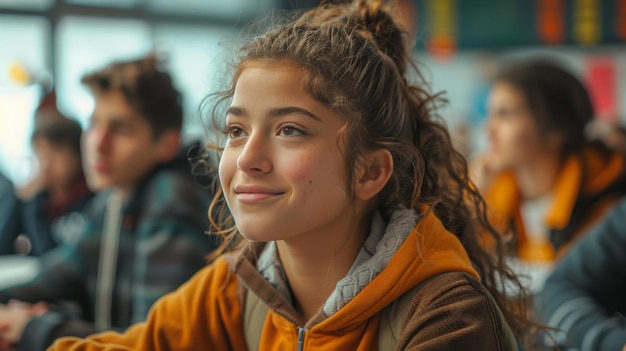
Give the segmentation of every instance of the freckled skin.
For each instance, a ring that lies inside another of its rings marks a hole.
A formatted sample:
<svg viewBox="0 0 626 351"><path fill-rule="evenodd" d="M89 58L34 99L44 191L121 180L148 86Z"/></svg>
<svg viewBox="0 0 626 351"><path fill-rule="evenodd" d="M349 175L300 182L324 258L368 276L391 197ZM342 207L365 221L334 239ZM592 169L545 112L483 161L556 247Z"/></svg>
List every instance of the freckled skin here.
<svg viewBox="0 0 626 351"><path fill-rule="evenodd" d="M219 164L219 175L227 202L240 232L248 239L262 241L313 238L317 241L323 241L323 236L331 236L335 233L348 233L353 223L353 211L344 180L346 176L343 154L338 147L339 132L345 124L343 119L325 106L308 95L302 83L300 68L294 65L254 63L246 66L239 77L227 119L227 129L234 131L230 135ZM277 194L256 203L242 202L236 191L236 186L259 186ZM277 117L268 115L268 111L281 109L296 108L308 111L314 117L298 112L285 114Z"/></svg>

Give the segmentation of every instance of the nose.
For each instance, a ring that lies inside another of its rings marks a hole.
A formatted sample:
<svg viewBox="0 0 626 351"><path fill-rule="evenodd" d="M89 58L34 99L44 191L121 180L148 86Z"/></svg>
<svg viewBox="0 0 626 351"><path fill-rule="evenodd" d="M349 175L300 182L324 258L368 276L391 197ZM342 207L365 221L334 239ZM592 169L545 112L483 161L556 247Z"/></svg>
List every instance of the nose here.
<svg viewBox="0 0 626 351"><path fill-rule="evenodd" d="M90 137L92 146L98 153L102 154L106 153L110 150L111 146L111 141L110 134L108 128L100 126L97 126L90 131Z"/></svg>
<svg viewBox="0 0 626 351"><path fill-rule="evenodd" d="M486 126L485 126L487 134L488 137L492 137L495 135L496 131L496 125L497 123L494 114L490 111L489 110L486 121Z"/></svg>
<svg viewBox="0 0 626 351"><path fill-rule="evenodd" d="M264 174L272 171L272 164L270 156L271 154L271 146L270 141L261 134L257 133L249 136L237 159L237 168L244 172L252 174Z"/></svg>

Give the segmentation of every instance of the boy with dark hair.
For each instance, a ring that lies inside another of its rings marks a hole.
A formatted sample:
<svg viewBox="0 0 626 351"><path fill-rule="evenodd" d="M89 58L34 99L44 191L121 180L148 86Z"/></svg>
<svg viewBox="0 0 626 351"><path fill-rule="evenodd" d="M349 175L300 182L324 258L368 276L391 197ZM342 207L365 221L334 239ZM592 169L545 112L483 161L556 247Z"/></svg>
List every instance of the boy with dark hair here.
<svg viewBox="0 0 626 351"><path fill-rule="evenodd" d="M82 128L75 120L67 118L58 113L49 118L38 120L31 136L31 143L38 161L39 169L35 177L23 187L17 189L17 196L12 201L9 220L0 223L0 254L15 254L16 240L20 234L24 234L29 244L22 253L39 256L57 246L67 236L79 229L71 219L81 212L92 195L86 184L81 163L81 152L80 148Z"/></svg>
<svg viewBox="0 0 626 351"><path fill-rule="evenodd" d="M151 55L140 60L114 63L97 72L85 76L82 81L89 87L95 98L95 107L83 139L84 168L90 188L100 190L84 212L85 228L80 237L68 241L42 258L43 271L32 283L0 291L0 302L15 298L35 305L12 303L0 308L0 347L19 344L20 350L43 350L59 336L84 335L107 329L122 329L145 318L152 303L181 284L206 263L204 257L214 247L205 232L209 226L207 213L210 193L199 189L191 176L187 150L180 148L180 132L183 116L180 97L167 73L160 69L158 60ZM82 319L72 318L65 314L51 311L37 301L56 302L69 299L78 303L82 310Z"/></svg>

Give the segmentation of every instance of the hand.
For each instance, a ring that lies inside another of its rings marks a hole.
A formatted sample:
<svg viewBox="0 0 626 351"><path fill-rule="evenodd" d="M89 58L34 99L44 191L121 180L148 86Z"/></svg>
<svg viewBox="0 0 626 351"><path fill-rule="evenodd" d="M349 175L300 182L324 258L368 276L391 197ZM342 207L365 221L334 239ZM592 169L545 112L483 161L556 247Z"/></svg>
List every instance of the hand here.
<svg viewBox="0 0 626 351"><path fill-rule="evenodd" d="M12 347L18 343L27 324L33 317L42 315L48 311L48 306L44 303L30 304L14 300L12 300L6 305L0 305L0 350Z"/></svg>
<svg viewBox="0 0 626 351"><path fill-rule="evenodd" d="M498 173L502 170L494 156L490 154L484 154L476 157L469 162L469 177L479 190L483 191L491 185L495 179Z"/></svg>
<svg viewBox="0 0 626 351"><path fill-rule="evenodd" d="M21 187L16 190L16 195L23 201L27 201L31 199L46 188L46 182L45 175L41 172Z"/></svg>

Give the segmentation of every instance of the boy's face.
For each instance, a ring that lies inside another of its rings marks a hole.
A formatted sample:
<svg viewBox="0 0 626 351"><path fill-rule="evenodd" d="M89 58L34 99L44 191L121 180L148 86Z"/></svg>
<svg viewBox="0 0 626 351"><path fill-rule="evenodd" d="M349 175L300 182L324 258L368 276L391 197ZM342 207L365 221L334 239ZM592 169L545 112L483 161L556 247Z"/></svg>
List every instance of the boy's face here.
<svg viewBox="0 0 626 351"><path fill-rule="evenodd" d="M72 184L81 173L81 167L79 155L67 145L50 143L47 139L41 138L36 138L33 143L34 148L38 161L40 169L40 174L42 178L45 189L52 190L64 190L70 187Z"/></svg>
<svg viewBox="0 0 626 351"><path fill-rule="evenodd" d="M140 180L144 177L158 164L166 161L160 142L162 138L154 138L152 129L148 122L133 109L120 91L113 90L96 95L95 100L95 107L88 127L83 136L83 149L85 174L91 190L98 190L108 187L112 187L126 194L132 191Z"/></svg>

